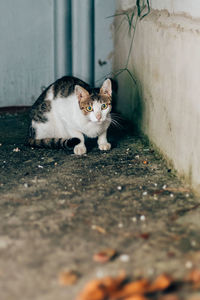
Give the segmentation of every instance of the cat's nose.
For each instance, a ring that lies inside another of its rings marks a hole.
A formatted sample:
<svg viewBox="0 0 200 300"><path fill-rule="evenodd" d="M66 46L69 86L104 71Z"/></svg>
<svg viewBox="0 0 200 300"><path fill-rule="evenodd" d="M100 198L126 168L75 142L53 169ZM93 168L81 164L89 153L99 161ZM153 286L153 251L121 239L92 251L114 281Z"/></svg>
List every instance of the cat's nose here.
<svg viewBox="0 0 200 300"><path fill-rule="evenodd" d="M101 118L101 113L100 112L96 114L96 117L99 122Z"/></svg>

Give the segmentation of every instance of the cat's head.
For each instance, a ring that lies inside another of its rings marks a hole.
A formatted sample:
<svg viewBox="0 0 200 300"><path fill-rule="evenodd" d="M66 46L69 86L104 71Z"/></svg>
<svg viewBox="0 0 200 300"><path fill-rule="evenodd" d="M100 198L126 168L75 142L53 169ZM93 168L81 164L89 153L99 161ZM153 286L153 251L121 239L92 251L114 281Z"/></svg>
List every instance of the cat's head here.
<svg viewBox="0 0 200 300"><path fill-rule="evenodd" d="M105 121L107 118L111 110L112 90L111 80L109 79L108 79L103 82L103 84L100 89L94 89L90 92L78 85L75 86L75 92L77 96L79 102L79 106L82 112L90 121L95 122L101 123Z"/></svg>

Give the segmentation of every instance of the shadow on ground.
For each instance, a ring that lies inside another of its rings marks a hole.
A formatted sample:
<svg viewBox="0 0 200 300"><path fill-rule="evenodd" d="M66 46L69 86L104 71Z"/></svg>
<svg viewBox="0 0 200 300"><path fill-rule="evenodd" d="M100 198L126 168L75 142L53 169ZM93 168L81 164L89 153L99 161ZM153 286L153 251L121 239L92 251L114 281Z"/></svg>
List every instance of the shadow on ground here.
<svg viewBox="0 0 200 300"><path fill-rule="evenodd" d="M97 149L95 141L87 141L89 150L88 154L80 157L66 153L62 150L33 149L24 146L24 140L27 130L27 113L10 115L6 114L0 115L0 165L1 169L0 180L0 254L0 288L2 300L18 299L23 300L31 299L46 300L73 300L77 294L89 280L101 276L110 275L117 276L121 269L134 278L142 276L152 278L163 272L167 272L178 279L183 278L190 269L200 264L200 242L199 199L193 195L189 188L179 181L162 159L142 137L132 135L126 130L110 132L109 137L114 147L110 152L101 152ZM119 255L113 260L103 265L93 261L93 254L105 248L116 249ZM74 286L64 287L59 284L59 273L65 270L75 270L80 276L78 281Z"/></svg>

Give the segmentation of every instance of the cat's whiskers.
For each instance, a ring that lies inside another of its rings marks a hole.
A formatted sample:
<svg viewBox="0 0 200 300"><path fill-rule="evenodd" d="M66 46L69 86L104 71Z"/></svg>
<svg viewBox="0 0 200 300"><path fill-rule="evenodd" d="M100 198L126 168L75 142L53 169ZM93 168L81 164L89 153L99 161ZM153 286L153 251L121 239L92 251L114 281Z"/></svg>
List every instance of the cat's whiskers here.
<svg viewBox="0 0 200 300"><path fill-rule="evenodd" d="M122 120L122 118L118 115L114 113L111 113L111 125L117 128L122 129L124 128L119 122L118 120Z"/></svg>

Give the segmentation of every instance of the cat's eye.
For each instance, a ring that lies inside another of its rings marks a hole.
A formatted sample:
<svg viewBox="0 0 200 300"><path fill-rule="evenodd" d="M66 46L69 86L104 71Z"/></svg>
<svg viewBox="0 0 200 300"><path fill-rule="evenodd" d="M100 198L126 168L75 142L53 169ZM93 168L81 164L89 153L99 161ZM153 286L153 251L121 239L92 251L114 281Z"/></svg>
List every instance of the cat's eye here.
<svg viewBox="0 0 200 300"><path fill-rule="evenodd" d="M104 110L108 107L108 105L104 103L103 105L102 103L101 109Z"/></svg>
<svg viewBox="0 0 200 300"><path fill-rule="evenodd" d="M92 106L89 106L85 109L89 112L91 112L93 110Z"/></svg>

